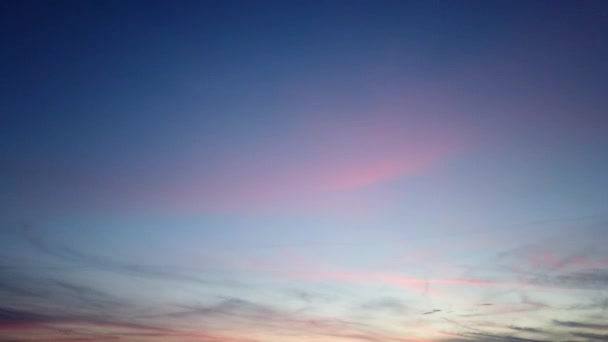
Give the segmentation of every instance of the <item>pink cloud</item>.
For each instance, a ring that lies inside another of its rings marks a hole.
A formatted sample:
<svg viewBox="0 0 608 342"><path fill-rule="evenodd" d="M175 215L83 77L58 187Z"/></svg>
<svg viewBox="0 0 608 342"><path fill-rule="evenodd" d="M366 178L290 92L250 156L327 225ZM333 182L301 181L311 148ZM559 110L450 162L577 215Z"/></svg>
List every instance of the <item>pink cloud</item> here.
<svg viewBox="0 0 608 342"><path fill-rule="evenodd" d="M337 204L324 202L327 196L355 191L400 179L404 179L428 172L467 146L463 132L445 123L440 125L430 120L409 121L404 119L410 109L404 103L397 105L385 105L364 109L350 108L347 115L326 110L321 113L310 113L285 127L278 125L277 131L255 132L250 135L218 138L217 146L198 146L193 143L177 151L171 151L171 163L161 165L148 161L139 161L136 156L130 169L108 163L101 168L91 169L75 163L68 165L53 165L15 166L14 174L20 178L20 184L32 184L31 194L40 205L84 207L88 204L97 208L109 207L124 210L136 208L192 213L226 211L256 211L271 208L309 208L319 203L332 207ZM190 142L199 140L185 139Z"/></svg>
<svg viewBox="0 0 608 342"><path fill-rule="evenodd" d="M5 334L16 333L20 340L26 340L30 335L32 341L103 341L126 338L133 341L139 341L144 340L181 341L185 338L193 338L221 342L254 342L255 340L246 337L244 332L223 333L211 331L198 331L194 329L177 329L152 325L80 318L59 318L55 320L49 318L45 321L27 320L15 322L0 322L0 333Z"/></svg>
<svg viewBox="0 0 608 342"><path fill-rule="evenodd" d="M431 130L424 135L409 128L387 125L362 124L354 128L328 127L324 124L322 129L310 128L305 132L283 141L273 142L284 146L260 145L254 155L245 155L239 152L234 155L222 157L222 161L217 163L218 172L210 175L202 171L199 175L192 173L183 177L177 175L169 179L160 180L158 184L145 188L143 203L157 202L160 207L190 211L223 210L256 210L266 207L288 207L295 208L321 202L329 195L353 191L399 179L410 177L426 172L463 149L463 143L450 135Z"/></svg>
<svg viewBox="0 0 608 342"><path fill-rule="evenodd" d="M471 286L480 287L537 287L541 285L515 279L487 279L476 277L422 277L410 276L399 272L358 270L339 270L331 269L324 265L312 262L292 252L287 252L282 255L281 262L277 263L267 260L263 263L249 264L258 272L265 272L277 276L292 279L312 281L334 281L361 284L385 284L422 293L432 292L434 296L455 297L453 292L446 289L450 287L467 287Z"/></svg>
<svg viewBox="0 0 608 342"><path fill-rule="evenodd" d="M164 157L161 153L152 161L134 156L132 163L107 163L95 169L75 162L71 164L15 166L13 172L19 179L19 184L31 184L31 188L19 192L25 203L53 208L86 210L87 206L96 210L141 211L160 211L186 215L213 212L272 212L324 210L360 213L375 205L370 199L350 195L393 181L406 180L431 171L469 146L471 134L452 122L445 122L421 115L410 116L410 112L429 110L441 112L441 108L421 109L406 101L393 101L363 108L325 108L316 112L314 108L285 125L278 125L268 132L253 132L245 137L229 136L218 138L217 146L204 146L196 145L200 140L192 138L178 150L158 152L172 154L165 159L172 161L163 166L156 163Z"/></svg>
<svg viewBox="0 0 608 342"><path fill-rule="evenodd" d="M551 248L543 246L530 246L512 256L514 261L523 260L526 262L518 262L516 269L521 271L523 266L527 266L533 269L549 271L581 270L591 268L602 268L608 266L608 259L601 255L595 255L583 252L573 252L563 248Z"/></svg>

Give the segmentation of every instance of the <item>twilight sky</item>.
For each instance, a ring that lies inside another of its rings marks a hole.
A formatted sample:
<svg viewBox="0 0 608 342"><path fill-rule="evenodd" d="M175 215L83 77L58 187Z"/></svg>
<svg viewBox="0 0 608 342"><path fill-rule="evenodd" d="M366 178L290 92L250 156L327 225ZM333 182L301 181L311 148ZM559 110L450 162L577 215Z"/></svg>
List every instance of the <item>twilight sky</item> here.
<svg viewBox="0 0 608 342"><path fill-rule="evenodd" d="M608 341L608 1L382 1L338 0L316 1L16 1L0 2L0 341L337 342Z"/></svg>

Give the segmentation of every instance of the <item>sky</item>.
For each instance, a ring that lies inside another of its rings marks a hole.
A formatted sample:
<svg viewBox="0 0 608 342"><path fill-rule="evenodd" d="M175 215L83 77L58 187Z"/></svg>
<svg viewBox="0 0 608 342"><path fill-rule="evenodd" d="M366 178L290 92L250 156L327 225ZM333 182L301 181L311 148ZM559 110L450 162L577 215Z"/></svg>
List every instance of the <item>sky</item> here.
<svg viewBox="0 0 608 342"><path fill-rule="evenodd" d="M608 1L374 1L370 0L256 1L79 1L0 1L0 341L267 342L351 342L608 341Z"/></svg>

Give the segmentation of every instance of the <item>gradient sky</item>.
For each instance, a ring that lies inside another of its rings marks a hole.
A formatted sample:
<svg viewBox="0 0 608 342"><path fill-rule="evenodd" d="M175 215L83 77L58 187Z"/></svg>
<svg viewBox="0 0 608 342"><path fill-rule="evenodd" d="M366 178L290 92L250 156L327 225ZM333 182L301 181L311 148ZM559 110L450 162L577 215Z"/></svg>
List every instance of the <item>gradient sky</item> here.
<svg viewBox="0 0 608 342"><path fill-rule="evenodd" d="M335 342L608 341L608 3L604 1L144 1L0 1L0 341Z"/></svg>

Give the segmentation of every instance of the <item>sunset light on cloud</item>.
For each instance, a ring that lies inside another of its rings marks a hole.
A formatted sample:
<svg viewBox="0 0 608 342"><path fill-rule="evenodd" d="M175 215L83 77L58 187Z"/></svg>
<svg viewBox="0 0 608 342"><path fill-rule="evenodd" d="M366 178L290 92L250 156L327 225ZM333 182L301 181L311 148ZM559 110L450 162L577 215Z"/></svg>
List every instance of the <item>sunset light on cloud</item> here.
<svg viewBox="0 0 608 342"><path fill-rule="evenodd" d="M602 1L148 1L36 1L0 1L3 82L0 99L0 341L341 342L608 341L608 64L608 5Z"/></svg>

